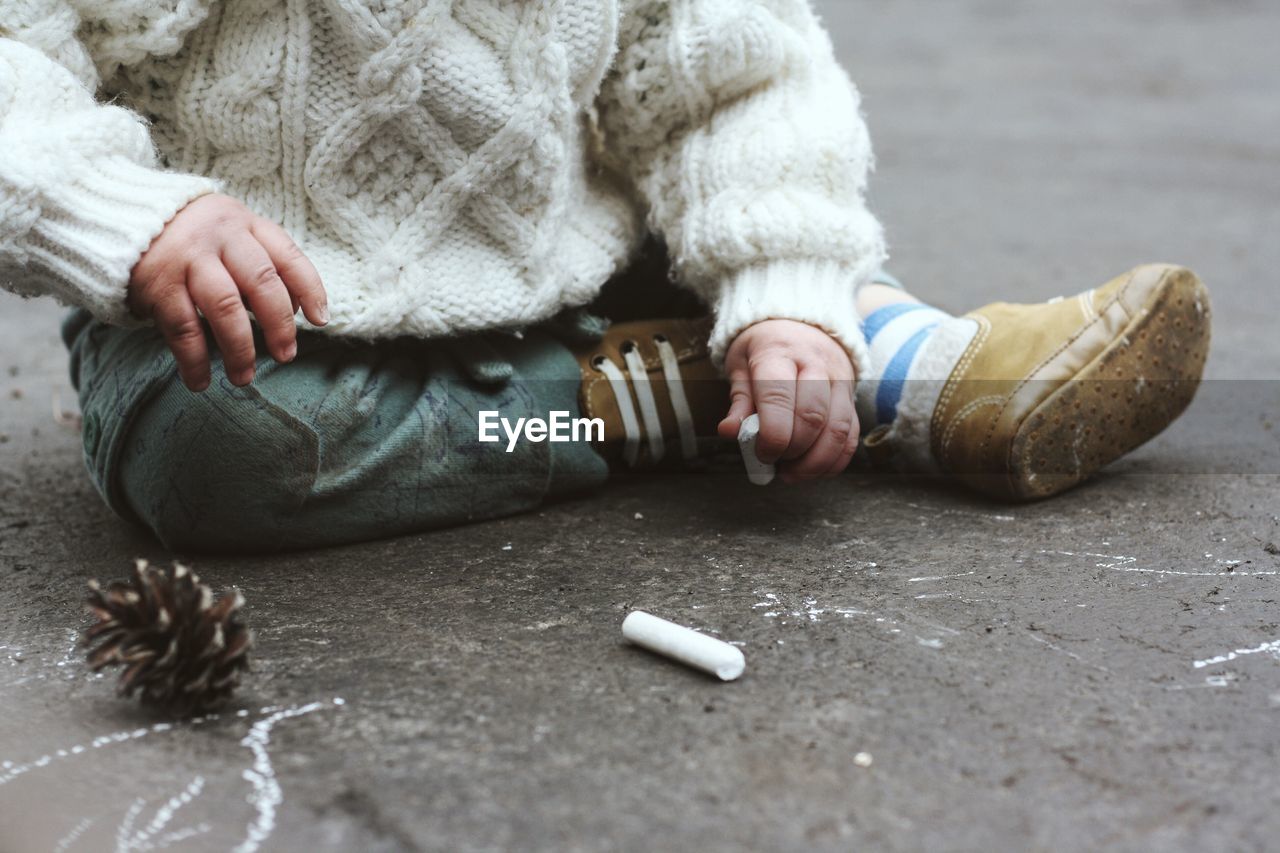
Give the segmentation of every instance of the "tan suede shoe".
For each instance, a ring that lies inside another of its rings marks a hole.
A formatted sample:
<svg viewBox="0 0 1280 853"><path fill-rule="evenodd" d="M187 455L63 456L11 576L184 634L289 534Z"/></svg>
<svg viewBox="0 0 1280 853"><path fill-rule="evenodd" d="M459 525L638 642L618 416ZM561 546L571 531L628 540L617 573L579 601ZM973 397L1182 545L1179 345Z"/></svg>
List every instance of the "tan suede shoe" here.
<svg viewBox="0 0 1280 853"><path fill-rule="evenodd" d="M966 315L979 321L978 332L943 387L931 423L932 456L943 469L991 496L1013 500L1035 500L1062 492L1159 433L1187 407L1198 387L1211 338L1208 290L1190 270L1172 265L1145 265L1076 297L1037 305L992 304Z"/></svg>
<svg viewBox="0 0 1280 853"><path fill-rule="evenodd" d="M609 327L602 340L575 351L583 377L580 399L583 416L605 421L604 445L597 447L607 459L634 467L650 466L668 458L691 460L698 454L699 441L713 441L717 425L728 408L728 386L711 362L708 345L712 321L706 318L628 322Z"/></svg>

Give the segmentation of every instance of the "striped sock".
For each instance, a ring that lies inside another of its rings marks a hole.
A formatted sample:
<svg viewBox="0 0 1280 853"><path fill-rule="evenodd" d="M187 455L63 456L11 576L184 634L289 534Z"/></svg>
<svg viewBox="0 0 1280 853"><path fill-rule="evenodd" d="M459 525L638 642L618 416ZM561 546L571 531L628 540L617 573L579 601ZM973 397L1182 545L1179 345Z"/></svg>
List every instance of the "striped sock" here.
<svg viewBox="0 0 1280 853"><path fill-rule="evenodd" d="M864 335L870 350L870 360L878 380L875 398L875 421L877 425L892 423L896 418L898 405L910 374L910 369L920 351L941 322L952 318L947 313L920 303L897 303L878 309L865 319L863 326Z"/></svg>
<svg viewBox="0 0 1280 853"><path fill-rule="evenodd" d="M935 308L919 303L892 303L873 312L863 320L862 327L870 352L871 374L858 388L857 408L864 435L879 427L888 427L890 438L904 467L917 470L932 469L929 429L933 411L942 387L978 330L976 320L955 317Z"/></svg>

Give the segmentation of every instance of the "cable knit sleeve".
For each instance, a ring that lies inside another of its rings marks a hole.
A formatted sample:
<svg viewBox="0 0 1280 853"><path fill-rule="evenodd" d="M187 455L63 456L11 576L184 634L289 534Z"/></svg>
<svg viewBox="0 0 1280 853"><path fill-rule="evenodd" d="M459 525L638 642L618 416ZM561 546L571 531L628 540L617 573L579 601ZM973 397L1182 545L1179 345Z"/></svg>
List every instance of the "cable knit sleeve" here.
<svg viewBox="0 0 1280 853"><path fill-rule="evenodd" d="M617 59L603 85L597 106L607 157L630 176L649 207L649 226L664 236L681 278L716 308L711 352L719 363L733 338L752 323L775 318L801 320L824 329L847 349L862 375L866 373L866 350L854 311L854 291L886 258L882 230L863 202L872 153L857 91L835 58L831 42L806 0L637 0L624 17Z"/></svg>
<svg viewBox="0 0 1280 853"><path fill-rule="evenodd" d="M96 103L93 94L99 77L94 62L75 34L82 21L64 0L0 0L0 287L25 295L51 295L68 304L83 306L101 319L120 324L132 323L125 301L131 269L166 223L192 199L217 189L213 182L202 177L163 171L142 119L124 108Z"/></svg>

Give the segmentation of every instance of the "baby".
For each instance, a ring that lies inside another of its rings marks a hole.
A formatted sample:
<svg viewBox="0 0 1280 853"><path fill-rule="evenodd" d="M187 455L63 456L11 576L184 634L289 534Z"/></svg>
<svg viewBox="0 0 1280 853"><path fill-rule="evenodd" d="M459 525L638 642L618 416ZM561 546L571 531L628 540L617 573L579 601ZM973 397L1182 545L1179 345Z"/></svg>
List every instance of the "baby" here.
<svg viewBox="0 0 1280 853"><path fill-rule="evenodd" d="M547 499L599 486L612 468L696 455L701 437L733 438L747 415L760 415L757 453L791 483L840 474L859 447L870 461L951 475L1008 500L1046 497L1074 484L1163 429L1190 401L1208 349L1208 298L1194 274L1173 266L1144 266L1078 296L1039 305L995 304L957 318L919 303L886 274L883 231L863 201L872 153L857 94L806 0L0 0L0 284L22 294L48 294L76 307L63 328L82 405L87 466L107 503L175 548L256 551L357 541L531 509ZM476 424L486 410L511 420L563 412L601 422L604 441L480 443ZM674 307L673 280L697 301Z"/></svg>

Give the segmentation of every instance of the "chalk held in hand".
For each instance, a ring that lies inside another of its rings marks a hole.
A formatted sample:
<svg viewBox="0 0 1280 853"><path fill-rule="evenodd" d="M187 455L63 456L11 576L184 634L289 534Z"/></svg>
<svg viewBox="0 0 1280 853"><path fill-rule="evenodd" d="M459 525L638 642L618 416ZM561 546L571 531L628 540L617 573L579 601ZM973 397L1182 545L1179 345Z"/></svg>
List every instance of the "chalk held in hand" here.
<svg viewBox="0 0 1280 853"><path fill-rule="evenodd" d="M774 465L760 461L756 453L756 444L760 429L760 423L758 414L753 414L743 420L738 435L738 440L749 480L752 484L764 486L769 484L775 477L776 469Z"/></svg>
<svg viewBox="0 0 1280 853"><path fill-rule="evenodd" d="M655 653L671 658L727 681L735 680L743 674L746 662L741 651L732 645L641 611L633 611L624 620L621 631L627 640Z"/></svg>

